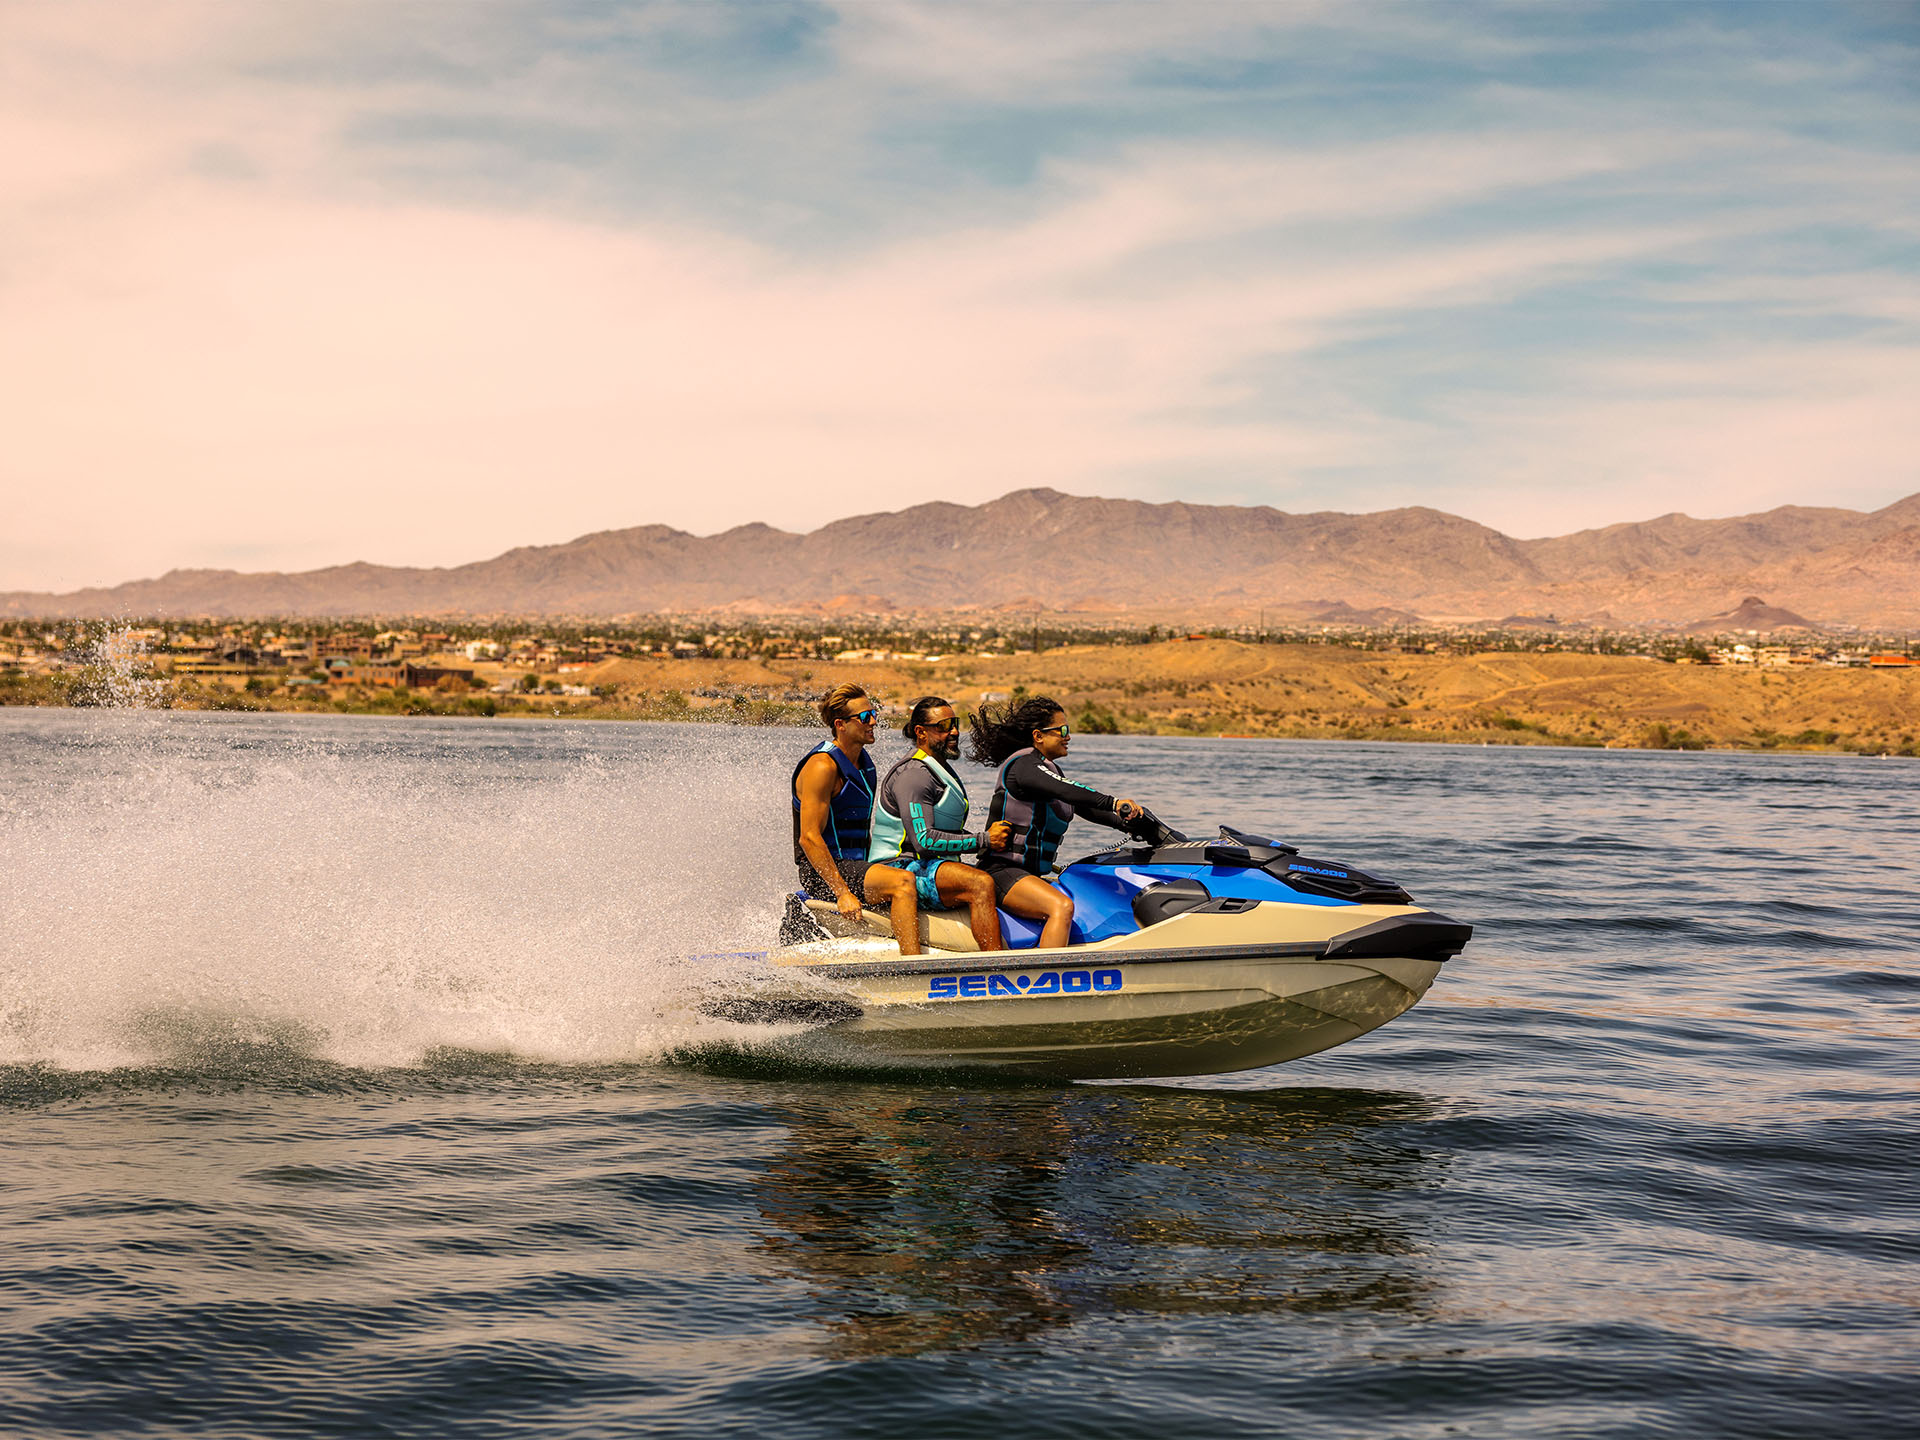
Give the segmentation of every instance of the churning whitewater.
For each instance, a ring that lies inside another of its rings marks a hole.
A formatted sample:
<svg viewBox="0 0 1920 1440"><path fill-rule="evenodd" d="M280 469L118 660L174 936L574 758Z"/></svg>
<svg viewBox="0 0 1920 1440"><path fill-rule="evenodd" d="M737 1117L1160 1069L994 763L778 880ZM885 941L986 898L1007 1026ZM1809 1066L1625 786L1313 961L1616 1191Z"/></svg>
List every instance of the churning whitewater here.
<svg viewBox="0 0 1920 1440"><path fill-rule="evenodd" d="M0 828L0 1064L44 1063L80 1069L165 1063L222 1043L273 1044L351 1066L406 1066L449 1047L559 1063L652 1059L709 1037L744 1038L746 1030L698 1015L695 990L729 973L724 951L766 948L783 883L780 755L764 736L713 727L603 727L589 746L578 729L546 723L236 718L133 711L72 711L6 715L9 786ZM544 744L517 744L531 727Z"/></svg>

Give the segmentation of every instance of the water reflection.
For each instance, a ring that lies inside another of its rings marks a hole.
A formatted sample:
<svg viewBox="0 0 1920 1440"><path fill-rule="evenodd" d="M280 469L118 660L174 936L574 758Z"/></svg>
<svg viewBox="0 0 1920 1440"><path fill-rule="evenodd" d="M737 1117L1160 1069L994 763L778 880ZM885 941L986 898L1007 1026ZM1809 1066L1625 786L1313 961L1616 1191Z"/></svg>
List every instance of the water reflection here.
<svg viewBox="0 0 1920 1440"><path fill-rule="evenodd" d="M1425 1193L1441 1181L1446 1158L1420 1149L1415 1136L1433 1107L1420 1095L1362 1090L1206 1091L1151 1087L931 1094L890 1087L829 1087L778 1108L791 1136L758 1183L759 1249L808 1284L833 1349L844 1355L901 1354L1027 1342L1086 1318L1129 1313L1423 1312L1435 1285L1426 1268Z"/></svg>

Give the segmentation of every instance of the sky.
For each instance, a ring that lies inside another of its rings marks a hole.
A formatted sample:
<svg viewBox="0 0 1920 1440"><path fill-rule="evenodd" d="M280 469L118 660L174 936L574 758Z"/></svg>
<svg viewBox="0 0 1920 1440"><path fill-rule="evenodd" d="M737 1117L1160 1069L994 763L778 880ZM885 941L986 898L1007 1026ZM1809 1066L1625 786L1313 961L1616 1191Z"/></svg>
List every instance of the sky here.
<svg viewBox="0 0 1920 1440"><path fill-rule="evenodd" d="M0 0L0 588L65 590L197 566L290 570L351 561L445 566L595 531L657 522L704 534L756 520L793 530L936 499L973 504L1016 489L1352 512L1425 504L1528 537L1656 516L1738 514L1794 502L1874 509L1920 489L1920 6L1909 4L1251 3L485 3Z"/></svg>

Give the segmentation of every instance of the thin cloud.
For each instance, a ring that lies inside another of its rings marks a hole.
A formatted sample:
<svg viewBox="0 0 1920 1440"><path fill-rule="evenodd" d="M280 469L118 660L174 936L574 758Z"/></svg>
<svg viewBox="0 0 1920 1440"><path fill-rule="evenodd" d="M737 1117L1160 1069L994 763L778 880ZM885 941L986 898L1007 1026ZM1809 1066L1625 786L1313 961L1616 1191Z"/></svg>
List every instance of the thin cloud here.
<svg viewBox="0 0 1920 1440"><path fill-rule="evenodd" d="M182 563L459 562L518 544L657 519L705 532L753 518L796 528L935 495L972 501L1019 486L1359 510L1418 501L1536 534L1686 505L1719 514L1817 493L1879 504L1912 487L1916 285L1910 246L1920 172L1895 137L1917 103L1885 85L1887 61L1824 11L1713 14L1476 8L1196 7L997 7L485 8L220 6L13 10L0 63L0 378L18 411L0 465L14 527L0 543L0 588L108 582Z"/></svg>

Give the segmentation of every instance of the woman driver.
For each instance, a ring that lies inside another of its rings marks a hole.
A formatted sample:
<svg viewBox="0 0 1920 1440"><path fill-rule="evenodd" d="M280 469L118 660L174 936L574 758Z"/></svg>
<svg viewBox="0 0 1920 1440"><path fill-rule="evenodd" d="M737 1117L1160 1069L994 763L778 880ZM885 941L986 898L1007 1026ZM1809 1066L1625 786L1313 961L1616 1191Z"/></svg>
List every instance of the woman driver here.
<svg viewBox="0 0 1920 1440"><path fill-rule="evenodd" d="M1012 828L1006 848L983 853L979 864L992 878L1000 905L1012 914L1044 922L1036 948L1056 948L1068 944L1073 914L1072 899L1042 877L1051 871L1060 841L1075 816L1124 831L1143 812L1132 799L1115 798L1067 779L1056 763L1070 748L1070 728L1064 710L1053 700L1039 696L1014 706L983 706L972 720L969 749L975 762L999 767L988 815L989 826L1003 821Z"/></svg>

